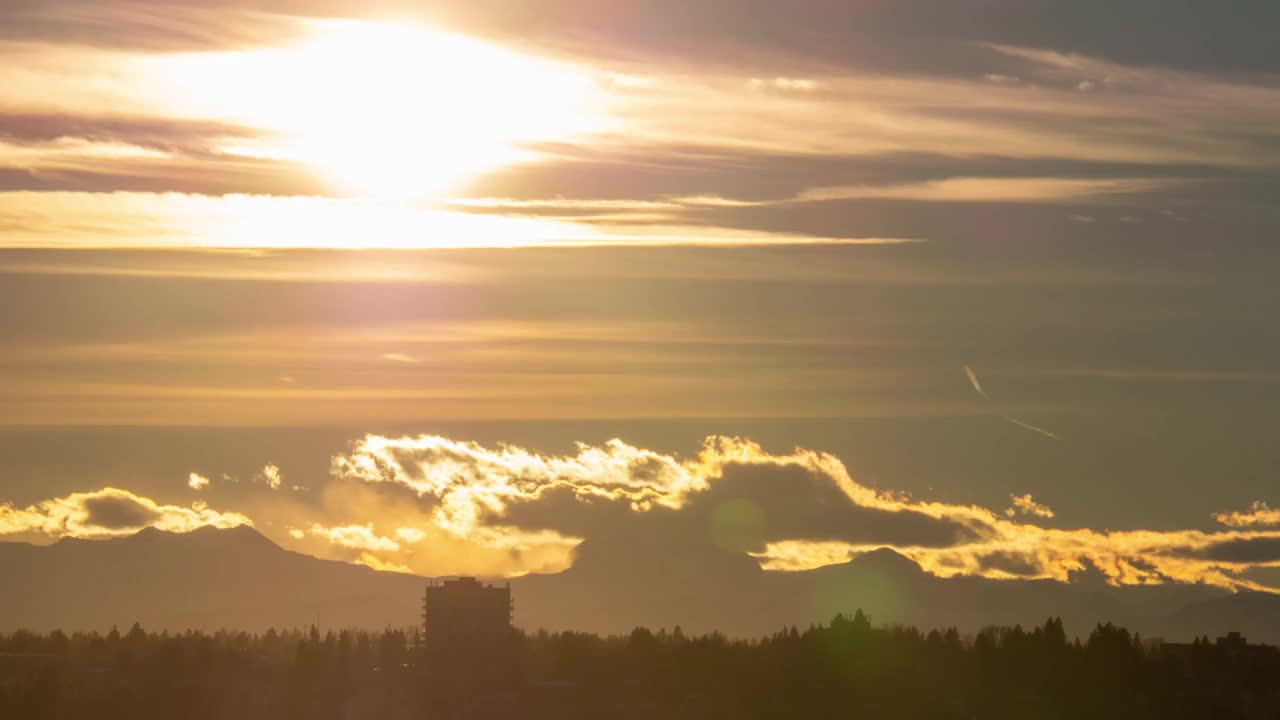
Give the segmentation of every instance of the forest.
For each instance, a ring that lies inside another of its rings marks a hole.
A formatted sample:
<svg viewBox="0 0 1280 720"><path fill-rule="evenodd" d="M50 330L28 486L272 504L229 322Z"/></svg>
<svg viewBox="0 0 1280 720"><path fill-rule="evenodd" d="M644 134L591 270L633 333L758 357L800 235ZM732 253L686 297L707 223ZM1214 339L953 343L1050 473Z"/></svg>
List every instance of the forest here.
<svg viewBox="0 0 1280 720"><path fill-rule="evenodd" d="M0 635L0 718L195 719L462 718L1280 718L1280 650L1229 638L1172 644L1146 639L1110 624L1099 625L1082 637L1069 637L1059 619L1051 618L1038 628L992 627L967 637L953 629L924 632L910 627L877 627L860 611L807 629L789 628L753 641L642 629L620 636L515 631L500 637L475 638L460 646L442 647L423 642L417 629L320 631L317 627L252 634L234 631L151 633L139 626L107 633L17 632Z"/></svg>

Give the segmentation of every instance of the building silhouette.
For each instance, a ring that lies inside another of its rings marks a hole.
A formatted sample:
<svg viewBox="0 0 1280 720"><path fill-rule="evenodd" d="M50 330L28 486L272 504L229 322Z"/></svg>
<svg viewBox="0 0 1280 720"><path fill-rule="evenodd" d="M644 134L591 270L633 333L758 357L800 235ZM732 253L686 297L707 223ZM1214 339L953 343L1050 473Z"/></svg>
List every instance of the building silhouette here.
<svg viewBox="0 0 1280 720"><path fill-rule="evenodd" d="M475 577L465 577L430 583L425 589L423 607L423 625L424 641L427 647L440 647L498 638L509 634L512 627L513 602L509 586L491 586L480 583Z"/></svg>
<svg viewBox="0 0 1280 720"><path fill-rule="evenodd" d="M1163 655L1187 659L1191 658L1199 646L1205 649L1214 648L1221 656L1234 658L1263 656L1276 651L1275 647L1264 644L1250 643L1244 635L1237 631L1231 631L1211 642L1207 635L1191 643L1177 643L1157 642L1158 649Z"/></svg>
<svg viewBox="0 0 1280 720"><path fill-rule="evenodd" d="M1217 637L1216 642L1217 647L1228 652L1237 653L1250 646L1245 637L1239 632L1233 631L1224 636Z"/></svg>

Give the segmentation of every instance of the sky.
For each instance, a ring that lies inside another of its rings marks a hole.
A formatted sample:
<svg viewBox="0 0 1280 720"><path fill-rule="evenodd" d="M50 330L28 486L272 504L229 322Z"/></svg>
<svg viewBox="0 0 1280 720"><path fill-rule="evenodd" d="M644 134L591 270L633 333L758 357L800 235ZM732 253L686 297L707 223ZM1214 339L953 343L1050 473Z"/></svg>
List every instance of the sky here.
<svg viewBox="0 0 1280 720"><path fill-rule="evenodd" d="M1274 52L1275 2L1034 0L736 2L220 0L8 0L0 10L0 500L0 540L35 542L250 523L284 548L414 574L511 576L570 568L582 540L669 536L749 555L770 572L806 570L890 546L938 575L1063 579L1097 571L1114 584L1201 582L1232 589L1280 589L1280 325L1280 202L1280 53Z"/></svg>

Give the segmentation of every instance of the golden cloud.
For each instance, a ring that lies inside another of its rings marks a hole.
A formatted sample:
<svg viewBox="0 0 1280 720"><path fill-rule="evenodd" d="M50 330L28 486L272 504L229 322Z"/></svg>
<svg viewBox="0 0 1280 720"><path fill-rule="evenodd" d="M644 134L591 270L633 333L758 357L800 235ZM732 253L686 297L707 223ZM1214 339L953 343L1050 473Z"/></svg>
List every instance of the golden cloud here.
<svg viewBox="0 0 1280 720"><path fill-rule="evenodd" d="M1031 494L1027 493L1022 495L1010 495L1011 505L1005 512L1006 516L1013 517L1020 515L1028 515L1048 519L1052 518L1056 515L1050 507L1036 501Z"/></svg>
<svg viewBox="0 0 1280 720"><path fill-rule="evenodd" d="M1053 518L1053 511L1028 494L1012 496L1012 514L981 507L917 500L898 492L873 490L856 482L838 457L799 448L788 454L771 454L749 439L709 437L696 457L687 459L640 448L616 439L599 446L580 444L575 455L545 455L507 444L495 448L428 435L396 438L368 435L331 462L334 476L367 483L390 483L410 489L431 503L430 526L452 536L487 545L520 548L540 542L572 547L577 540L546 529L538 536L508 523L511 509L566 494L583 503L619 503L636 513L680 510L718 483L731 482L734 468L799 468L836 486L855 510L909 514L930 518L967 530L951 544L935 545L882 542L855 543L817 538L778 538L766 543L763 551L751 553L766 570L797 571L835 563L880 547L891 547L938 576L973 575L991 578L1032 577L1068 581L1072 574L1096 567L1113 584L1200 582L1236 589L1263 589L1240 575L1249 568L1277 563L1263 556L1246 560L1239 544L1280 538L1280 532L1234 531L1105 531L1045 528L1019 521L1017 517Z"/></svg>
<svg viewBox="0 0 1280 720"><path fill-rule="evenodd" d="M18 508L10 504L0 505L0 536L17 536L27 539L72 537L95 538L128 535L148 527L173 532L186 532L202 527L228 528L252 523L247 516L234 512L217 512L199 501L190 507L160 504L152 500L118 488L108 487L96 491L71 494L65 497L46 500L24 508Z"/></svg>
<svg viewBox="0 0 1280 720"><path fill-rule="evenodd" d="M1247 511L1236 511L1213 514L1214 519L1218 522L1233 528L1262 526L1275 526L1280 525L1280 509L1273 509L1264 501L1255 501Z"/></svg>
<svg viewBox="0 0 1280 720"><path fill-rule="evenodd" d="M381 559L369 552L363 552L354 564L364 565L375 570L382 571L406 573L413 573L412 569L404 565L399 564Z"/></svg>
<svg viewBox="0 0 1280 720"><path fill-rule="evenodd" d="M363 525L351 525L331 527L325 527L319 524L314 524L306 531L311 535L327 539L332 544L347 548L368 551L397 552L400 548L399 544L390 538L377 535L373 529L373 522Z"/></svg>
<svg viewBox="0 0 1280 720"><path fill-rule="evenodd" d="M279 489L282 484L282 477L278 466L271 464L266 464L256 477L272 489Z"/></svg>

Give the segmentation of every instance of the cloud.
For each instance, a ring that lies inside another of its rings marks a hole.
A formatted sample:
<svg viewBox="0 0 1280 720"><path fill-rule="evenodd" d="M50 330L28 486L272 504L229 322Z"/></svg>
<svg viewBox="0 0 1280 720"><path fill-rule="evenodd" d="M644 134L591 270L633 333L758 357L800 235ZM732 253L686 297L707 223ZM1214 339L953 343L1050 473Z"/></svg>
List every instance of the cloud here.
<svg viewBox="0 0 1280 720"><path fill-rule="evenodd" d="M660 84L661 92L647 91L632 109L627 144L694 147L713 157L775 153L781 155L874 156L906 152L979 161L984 157L1056 159L1061 169L1071 162L1142 164L1148 167L1183 164L1222 168L1273 167L1277 146L1250 123L1275 114L1259 102L1280 92L1264 79L1253 83L1173 71L1126 67L1098 60L1077 71L1046 65L1039 56L1004 55L1036 80L1022 85L993 85L982 76L952 77L864 73L854 69L822 78L823 91L765 101L735 77L712 73L691 73ZM882 188L871 185L838 186L801 198L813 200L882 197L973 202L1006 194L1016 203L1153 190L1142 178L1110 187L1052 173L1037 177L984 179L957 175L952 179ZM1070 73L1104 74L1123 79L1104 92L1081 93ZM1258 153L1248 158L1237 152L1244 145ZM714 105L720 112L706 113Z"/></svg>
<svg viewBox="0 0 1280 720"><path fill-rule="evenodd" d="M381 359L404 364L416 364L420 362L418 358L402 353L385 353L379 356Z"/></svg>
<svg viewBox="0 0 1280 720"><path fill-rule="evenodd" d="M1203 548L1199 553L1207 559L1240 564L1269 564L1280 563L1280 536L1264 536L1236 538L1215 542Z"/></svg>
<svg viewBox="0 0 1280 720"><path fill-rule="evenodd" d="M1043 204L1101 202L1112 196L1129 196L1165 192L1194 185L1196 180L1173 178L1082 178L1060 177L954 177L916 182L810 187L784 198L759 200L734 199L713 195L698 195L674 198L676 206L701 207L740 208L799 205L803 204L862 200L897 200L944 203L1026 203ZM1069 218L1081 222L1094 222L1092 217L1074 214Z"/></svg>
<svg viewBox="0 0 1280 720"><path fill-rule="evenodd" d="M283 479L279 468L273 464L267 464L251 478L255 482L260 483L271 489L279 489L282 485ZM212 480L208 477L192 471L188 477L187 485L194 490L201 490L207 488L212 484ZM221 483L228 484L238 483L240 479L224 473L220 478Z"/></svg>
<svg viewBox="0 0 1280 720"><path fill-rule="evenodd" d="M843 541L850 543L876 543L899 546L948 547L980 539L986 531L982 523L957 516L932 516L908 505L894 505L891 492L857 503L836 480L830 468L782 461L764 452L744 462L728 461L711 480L707 489L692 496L681 511L700 526L737 536L730 542L721 541L717 544L760 553L771 540Z"/></svg>
<svg viewBox="0 0 1280 720"><path fill-rule="evenodd" d="M427 575L469 573L510 576L580 567L609 568L679 556L722 565L723 572L798 571L841 562L884 546L896 550L935 575L1068 580L1090 567L1112 584L1205 583L1233 589L1267 589L1244 573L1280 563L1280 531L1247 529L1257 522L1222 515L1239 526L1222 531L1049 528L1021 521L1021 517L1048 518L1052 511L1029 495L1012 495L1009 510L931 501L859 484L835 455L802 449L775 454L746 439L709 437L696 455L687 458L649 450L616 440L599 445L583 444L567 455L546 454L511 445L488 446L437 436L387 437L369 434L332 459L332 479L307 502L271 492L265 483L240 484L272 501L254 512L267 515L292 547L315 555ZM165 505L124 490L107 488L21 507L0 505L0 535L35 541L61 537L112 537L151 527L180 532L206 526L227 527L250 522L243 513L214 511L201 501L189 507ZM1258 504L1249 515L1270 510Z"/></svg>
<svg viewBox="0 0 1280 720"><path fill-rule="evenodd" d="M980 560L981 567L986 575L1000 577L1001 575L1016 578L1035 577L1040 574L1040 567L1034 555L1027 555L1014 552L994 552L982 556Z"/></svg>
<svg viewBox="0 0 1280 720"><path fill-rule="evenodd" d="M426 537L426 533L420 529L416 528L398 528L395 532L396 536L406 543L413 544L420 542Z"/></svg>
<svg viewBox="0 0 1280 720"><path fill-rule="evenodd" d="M71 494L65 497L46 500L25 508L18 508L10 504L0 505L0 536L12 535L30 539L71 537L84 538L106 537L131 534L148 527L174 532L185 532L208 526L223 528L253 524L246 516L235 512L218 512L197 501L191 508L161 504L123 489L107 487L96 491Z"/></svg>
<svg viewBox="0 0 1280 720"><path fill-rule="evenodd" d="M773 89L787 91L810 92L816 91L821 87L821 83L816 80L805 78L775 77L777 78L750 78L749 83L750 88L758 90Z"/></svg>
<svg viewBox="0 0 1280 720"><path fill-rule="evenodd" d="M1025 524L996 520L987 539L945 548L899 547L892 548L918 562L924 570L945 577L971 575L1000 579L1012 576L1052 579L1067 582L1084 569L1094 567L1107 582L1117 585L1176 583L1203 583L1233 589L1277 591L1241 576L1249 567L1268 566L1277 560L1274 552L1280 533L1205 533L1198 531L1120 531L1102 532L1089 529L1051 530ZM879 544L813 543L786 541L769 544L763 553L753 553L767 569L787 571L802 570L841 561L878 548Z"/></svg>
<svg viewBox="0 0 1280 720"><path fill-rule="evenodd" d="M1012 505L1005 512L1006 516L1013 517L1020 515L1027 515L1041 518L1050 519L1054 517L1055 513L1049 506L1036 502L1030 493L1022 495L1010 495Z"/></svg>
<svg viewBox="0 0 1280 720"><path fill-rule="evenodd" d="M344 247L370 238L387 247L451 246L670 245L714 246L916 242L966 227L950 218L989 205L1017 206L1020 212L1053 205L1057 216L1104 217L1088 206L1139 206L1148 212L1194 204L1233 204L1259 190L1280 160L1274 138L1259 129L1274 126L1280 91L1266 75L1219 75L1145 65L1016 41L1019 31L947 42L936 29L923 33L895 12L835 8L801 13L826 33L828 16L850 19L838 27L861 27L895 17L886 36L861 34L815 66L811 42L786 42L783 55L751 52L741 68L698 39L686 60L667 64L687 32L649 10L619 9L626 17L643 17L662 51L647 59L642 83L623 81L635 62L607 62L620 37L567 49L565 27L586 25L608 37L612 21L575 1L548 12L569 24L543 26L552 47L522 35L521 52L544 51L601 101L600 127L521 146L520 159L454 189L480 196L444 198L435 207L362 201L318 169L332 153L308 160L297 149L310 124L288 127L293 110L268 96L309 64L285 61L301 32L355 33L396 28L341 19L364 12L353 4L326 10L327 20L141 2L118 14L80 3L54 10L26 2L0 45L0 137L0 223L0 238L10 247ZM688 22L710 24L719 51L735 54L759 43L778 48L780 29L759 27L751 44L703 7ZM497 11L441 10L433 22L505 36L484 17L527 15L526 7ZM360 147L364 131L395 155L412 144L374 123L341 146ZM214 51L198 53L148 53L154 42ZM899 203L930 207L941 219L893 208ZM333 102L327 86L311 102L323 111ZM309 14L305 3L290 3L287 13ZM985 211L974 233L991 231ZM865 209L853 218L837 210L846 206ZM188 92L190 87L219 88L216 94ZM787 17L785 35L802 19ZM625 41L648 35L634 27Z"/></svg>
<svg viewBox="0 0 1280 720"><path fill-rule="evenodd" d="M1280 509L1273 509L1264 501L1255 501L1247 511L1238 511L1214 513L1213 517L1217 522L1233 528L1237 528L1261 526L1280 526Z"/></svg>
<svg viewBox="0 0 1280 720"><path fill-rule="evenodd" d="M368 552L364 552L355 560L355 564L364 565L378 571L382 571L406 573L412 574L413 571L407 566L384 560Z"/></svg>
<svg viewBox="0 0 1280 720"><path fill-rule="evenodd" d="M854 481L839 458L799 448L789 454L772 454L746 439L709 437L698 456L687 459L646 450L615 439L601 446L581 445L570 456L545 455L507 444L492 448L437 436L391 437L368 435L331 463L334 476L359 484L402 486L428 501L426 530L488 547L563 553L563 567L581 562L615 562L647 546L654 552L701 553L703 546L753 557L765 570L796 571L839 562L880 547L889 547L917 561L926 571L942 576L973 575L994 578L1027 577L1066 580L1092 566L1113 584L1200 582L1231 588L1260 588L1240 574L1258 563L1268 563L1280 532L1122 531L1047 528L1021 522L1018 517L1052 518L1052 510L1029 495L1011 495L1013 506L1007 511L914 499L898 493L870 489Z"/></svg>
<svg viewBox="0 0 1280 720"><path fill-rule="evenodd" d="M598 212L603 211L640 213L641 212L664 211L679 209L682 203L671 201L618 200L602 199L579 199L560 197L531 199L505 198L465 197L448 200L445 204L452 207L472 209L576 211Z"/></svg>
<svg viewBox="0 0 1280 720"><path fill-rule="evenodd" d="M81 0L46 2L39 0L7 0L6 21L0 28L0 40L18 40L25 43L42 43L72 46L167 52L236 50L278 42L298 35L304 26L300 20L285 14L246 10L222 3L208 4L180 1L173 3L150 0L130 0L109 5Z"/></svg>
<svg viewBox="0 0 1280 720"><path fill-rule="evenodd" d="M926 182L891 185L872 185L812 188L801 192L789 200L797 203L865 199L892 199L943 202L1049 203L1078 202L1114 195L1140 194L1166 190L1188 184L1185 180L1141 178L1116 179L1068 178L1042 178L958 177Z"/></svg>
<svg viewBox="0 0 1280 720"><path fill-rule="evenodd" d="M364 525L352 525L332 527L325 527L319 524L313 524L307 531L310 535L324 538L332 544L346 548L366 551L389 552L396 552L401 548L393 539L374 534L372 522Z"/></svg>
<svg viewBox="0 0 1280 720"><path fill-rule="evenodd" d="M86 5L54 10L27 4L7 31L26 40L0 45L0 105L14 109L0 117L0 182L9 189L78 196L0 203L0 234L12 245L274 246L288 241L339 247L357 236L404 248L421 244L427 236L462 246L589 244L720 244L811 242L833 239L824 233L779 227L747 212L737 216L744 227L711 225L705 211L785 205L784 214L823 212L794 205L864 202L1051 204L1140 202L1137 195L1196 195L1193 181L1275 167L1280 157L1270 134L1280 92L1266 75L1213 75L1064 52L1062 48L986 38L944 43L936 30L913 37L909 52L878 52L903 41L904 27L837 45L858 57L812 67L793 65L792 53L810 57L809 43L787 44L787 57L756 53L756 66L736 71L715 55L668 67L659 61L644 83L616 83L618 67L595 65L618 38L596 44L583 58L556 43L556 58L587 60L566 69L604 97L612 113L602 130L542 142L500 173L526 177L548 168L527 197L453 198L434 208L379 207L341 202L342 190L287 150L294 139L277 126L288 110L262 110L269 92L253 88L236 52L149 54L147 38L171 40L210 32L240 50L246 37L276 48L255 50L249 59L275 62L301 31L368 31L368 23L184 7L106 13ZM847 27L861 27L880 11L827 8L808 19L826 31L822 16L851 17ZM611 22L585 6L570 13L546 12L606 32ZM136 38L132 51L96 49L87 37ZM738 34L703 9L687 20L714 24L719 38ZM818 178L804 172L814 162L844 163L846 170ZM456 10L436 19L468 28L484 19ZM202 99L185 92L191 86L222 88L229 96ZM776 45L780 28L760 28L756 41ZM867 238L919 238L919 232L874 232ZM1026 162L1021 172L993 172L990 164ZM559 197L570 183L600 197ZM644 10L626 10L661 27L669 22ZM161 196L142 201L107 191ZM241 198L224 217L226 195ZM285 78L306 63L285 63ZM166 191L187 193L200 199L165 197ZM75 43L48 41L66 31ZM332 99L323 91L316 102L324 109ZM670 29L653 37L675 42ZM787 17L788 34L802 19ZM884 59L908 57L907 67ZM243 198L281 199L277 205ZM539 45L522 36L522 48Z"/></svg>
<svg viewBox="0 0 1280 720"><path fill-rule="evenodd" d="M122 494L88 495L80 500L80 506L85 514L85 525L110 531L133 530L150 526L163 516L163 511L152 503L148 503L139 498Z"/></svg>
<svg viewBox="0 0 1280 720"><path fill-rule="evenodd" d="M695 224L603 223L549 219L516 215L489 215L347 198L128 192L97 193L0 191L0 236L4 247L267 248L490 248L568 246L579 247L809 245L901 244L920 241L912 238L834 237ZM291 227L291 233L280 233L280 227Z"/></svg>
<svg viewBox="0 0 1280 720"><path fill-rule="evenodd" d="M675 0L656 0L640 4L610 0L577 0L532 4L524 0L494 0L485 3L451 2L432 4L429 13L413 13L415 3L397 3L406 17L422 17L456 30L502 41L519 40L598 62L647 60L642 67L714 62L759 66L864 68L870 71L960 75L1011 72L984 44L996 37L1011 45L1058 48L1063 56L1100 55L1144 66L1172 66L1209 70L1266 72L1280 70L1267 30L1280 20L1280 13L1264 2L1237 13L1222 13L1212 4L1132 0L1122 16L1097 3L1047 2L1021 6L1015 22L1004 3L938 3L927 0L866 4L819 0L782 6L767 0L706 0L694 6ZM211 4L195 0L133 0L106 5L80 0L9 0L6 7L13 21L3 27L0 37L156 50L212 50L271 43L299 28L299 17L349 18L367 16L369 3L356 0L278 0ZM1188 30L1201 31L1203 42L1184 42Z"/></svg>
<svg viewBox="0 0 1280 720"><path fill-rule="evenodd" d="M463 531L471 528L481 515L481 509L500 510L508 503L535 499L551 490L564 489L579 496L626 501L637 510L646 510L656 504L678 509L690 493L705 488L707 479L697 466L688 465L671 456L638 448L615 439L600 446L579 445L577 455L547 456L506 444L493 450L475 443L428 435L396 438L368 435L356 443L350 453L333 457L332 473L339 477L403 484L421 495L431 495L441 502L441 519Z"/></svg>
<svg viewBox="0 0 1280 720"><path fill-rule="evenodd" d="M234 124L158 116L136 116L75 114L65 113L0 113L0 140L15 146L47 147L61 143L64 148L75 144L112 146L160 153L161 157L171 154L206 155L216 154L217 147L232 142L242 142L256 135L258 131Z"/></svg>
<svg viewBox="0 0 1280 720"><path fill-rule="evenodd" d="M282 484L282 478L280 470L275 464L266 464L256 477L272 489L279 489Z"/></svg>

